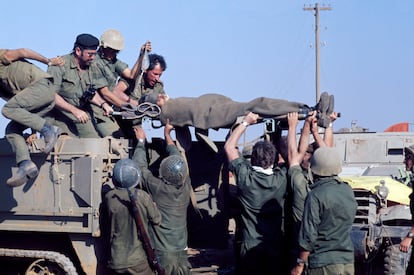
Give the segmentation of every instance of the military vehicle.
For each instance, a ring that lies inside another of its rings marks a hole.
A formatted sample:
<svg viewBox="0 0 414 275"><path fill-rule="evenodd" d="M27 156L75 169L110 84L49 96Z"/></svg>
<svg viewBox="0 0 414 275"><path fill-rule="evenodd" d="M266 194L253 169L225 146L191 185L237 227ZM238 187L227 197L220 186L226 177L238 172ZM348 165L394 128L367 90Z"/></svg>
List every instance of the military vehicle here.
<svg viewBox="0 0 414 275"><path fill-rule="evenodd" d="M37 178L30 180L23 186L12 188L6 185L6 181L12 174L11 169L15 164L15 156L5 138L0 140L0 158L3 169L0 178L0 250L1 274L24 274L28 275L41 274L101 274L104 264L103 259L105 250L100 238L101 232L99 224L101 196L104 189L111 186L112 169L117 160L129 156L131 148L128 140L108 138L96 139L85 139L61 137L52 152L46 156L39 150L44 147L43 139L39 139L30 146L32 159L40 169ZM210 151L205 154L206 147L194 144L188 154L190 166L199 212L189 211L189 217L193 220L189 223L190 243L201 249L209 237L209 247L223 247L227 245L228 223L217 207L216 195L222 167L223 156ZM155 172L165 145L161 139L154 138L149 144L150 150L151 167ZM209 253L207 249L193 250L194 271L213 270L219 267L203 266L207 262L201 259ZM203 165L197 160L201 153L203 157ZM211 238L211 232L215 232L218 237ZM203 169L205 164L210 169ZM210 230L204 225L211 225Z"/></svg>
<svg viewBox="0 0 414 275"><path fill-rule="evenodd" d="M411 192L411 188L407 186L410 177L405 170L404 159L404 147L414 144L414 133L408 132L395 132L373 133L363 132L365 133L347 133L335 134L335 147L342 157L343 161L343 171L340 177L352 186L358 205L357 212L351 234L355 250L356 274L404 274L411 254L399 252L399 244L411 229L411 216L408 197Z"/></svg>
<svg viewBox="0 0 414 275"><path fill-rule="evenodd" d="M5 183L12 173L10 167L14 166L14 155L6 139L0 139L0 157L3 168L0 177L0 238L0 250L1 274L101 274L105 250L100 238L99 216L102 191L111 185L112 169L116 161L131 154L131 145L129 140L108 138L96 139L82 139L61 137L52 153L47 156L41 153L42 139L37 140L30 147L32 158L40 168L39 176L20 187L10 188ZM358 203L358 213L351 233L355 248L357 274L403 274L410 253L399 253L398 244L409 230L411 216L407 203L411 188L394 179L404 177L403 148L414 143L414 133L335 133L335 147L343 159L344 166L341 176L353 186ZM194 141L187 155L198 211L189 207L189 256L194 268L192 273L214 272L222 274L231 274L233 259L228 221L231 216L230 179L222 149L224 142L215 142L218 149L218 154L204 142ZM159 138L152 138L149 143L150 168L156 172L161 158L165 154L163 140ZM219 258L213 256L221 251Z"/></svg>

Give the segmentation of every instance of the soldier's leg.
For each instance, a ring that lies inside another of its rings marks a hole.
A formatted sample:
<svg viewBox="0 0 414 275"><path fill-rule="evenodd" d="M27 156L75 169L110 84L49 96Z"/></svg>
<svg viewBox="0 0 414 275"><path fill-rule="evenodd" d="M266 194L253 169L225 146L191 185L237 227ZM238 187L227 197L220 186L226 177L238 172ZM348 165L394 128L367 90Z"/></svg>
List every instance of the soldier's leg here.
<svg viewBox="0 0 414 275"><path fill-rule="evenodd" d="M47 121L42 117L54 107L54 93L48 80L44 79L37 82L18 93L5 104L2 109L2 114L6 117L21 124L36 130L40 132Z"/></svg>
<svg viewBox="0 0 414 275"><path fill-rule="evenodd" d="M6 127L6 138L10 144L13 150L16 154L16 162L19 168L13 176L7 180L7 185L14 187L19 186L27 182L27 180L36 177L38 174L38 169L36 165L31 161L30 154L25 140L23 136L23 132L27 127L12 120Z"/></svg>
<svg viewBox="0 0 414 275"><path fill-rule="evenodd" d="M6 127L5 131L6 137L12 148L12 151L15 152L16 156L16 162L17 164L25 160L30 160L30 154L28 150L28 147L25 140L23 136L23 131L28 128L28 127L18 123L14 121L11 121Z"/></svg>

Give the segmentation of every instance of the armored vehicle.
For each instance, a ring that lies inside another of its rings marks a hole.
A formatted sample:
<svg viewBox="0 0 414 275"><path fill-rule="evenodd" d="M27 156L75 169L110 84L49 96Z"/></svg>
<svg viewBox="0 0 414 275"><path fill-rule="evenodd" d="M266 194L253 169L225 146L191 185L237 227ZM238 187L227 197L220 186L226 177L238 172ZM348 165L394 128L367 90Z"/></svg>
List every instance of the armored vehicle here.
<svg viewBox="0 0 414 275"><path fill-rule="evenodd" d="M128 157L131 152L130 140L109 138L95 139L60 137L53 151L48 155L41 154L40 149L44 147L43 139L38 139L30 146L31 156L39 168L39 175L22 186L13 188L6 185L6 181L12 174L10 167L15 165L15 156L6 140L0 138L0 158L3 169L0 178L0 252L1 274L24 274L28 275L41 274L103 274L105 249L101 239L101 231L99 221L100 215L101 193L112 185L111 179L113 166L119 159ZM224 212L225 206L221 205L223 212L220 211L217 200L220 187L223 156L213 152L201 144L194 144L188 153L192 179L198 211L189 211L189 244L198 248L192 250L195 275L197 270L216 270L218 266L209 267L203 257L208 257L208 247L227 247L228 238L228 222L225 218ZM149 144L150 168L155 172L160 162L160 156L165 155L163 140L155 138ZM203 155L203 164L198 161L200 155Z"/></svg>
<svg viewBox="0 0 414 275"><path fill-rule="evenodd" d="M39 151L43 146L41 138L30 146L32 158L40 169L39 176L20 187L10 188L4 183L12 175L10 168L14 166L15 157L6 139L0 139L0 159L3 167L0 176L0 250L1 274L101 274L105 250L102 243L99 219L101 196L104 189L111 186L112 169L116 161L130 155L132 146L128 140L108 138L96 139L81 139L60 137L53 152L46 156ZM410 229L411 216L408 206L408 196L412 190L405 183L397 180L406 177L403 164L403 148L414 143L414 133L335 133L335 147L343 159L343 171L340 176L353 187L358 204L358 213L353 225L352 234L355 250L357 274L403 274L410 254L400 252L397 245ZM215 142L219 152L212 150L206 143L194 141L187 154L196 205L189 208L189 256L194 267L193 274L199 274L205 271L231 271L234 258L232 254L229 221L231 215L230 180L222 148L224 142ZM155 172L164 153L163 139L153 138L149 142L150 168ZM219 257L212 256L219 251L226 251Z"/></svg>
<svg viewBox="0 0 414 275"><path fill-rule="evenodd" d="M411 216L408 197L411 192L411 187L407 186L410 177L405 170L404 159L404 147L414 144L414 133L406 132L385 132L383 133L349 133L335 134L335 147L342 156L343 160L343 171L340 177L352 186L358 205L356 217L353 226L351 236L354 244L356 267L356 274L404 274L411 254L399 252L399 244L411 229Z"/></svg>

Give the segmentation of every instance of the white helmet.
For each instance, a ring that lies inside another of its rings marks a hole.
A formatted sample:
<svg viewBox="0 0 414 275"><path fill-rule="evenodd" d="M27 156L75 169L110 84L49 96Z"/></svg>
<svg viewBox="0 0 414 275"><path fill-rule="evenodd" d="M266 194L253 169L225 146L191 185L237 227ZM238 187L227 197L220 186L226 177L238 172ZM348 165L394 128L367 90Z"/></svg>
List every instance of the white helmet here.
<svg viewBox="0 0 414 275"><path fill-rule="evenodd" d="M100 45L105 48L111 48L119 51L123 49L124 47L124 40L122 34L118 31L114 29L110 29L105 31L102 35L100 39Z"/></svg>

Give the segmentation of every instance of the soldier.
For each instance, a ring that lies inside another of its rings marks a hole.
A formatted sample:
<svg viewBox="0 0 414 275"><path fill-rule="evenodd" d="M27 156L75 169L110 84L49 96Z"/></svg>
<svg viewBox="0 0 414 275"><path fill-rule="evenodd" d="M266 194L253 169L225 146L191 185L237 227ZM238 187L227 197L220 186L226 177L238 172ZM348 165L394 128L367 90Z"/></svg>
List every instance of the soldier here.
<svg viewBox="0 0 414 275"><path fill-rule="evenodd" d="M357 209L357 204L351 187L337 176L342 170L341 160L335 149L328 147L321 147L315 151L311 159L312 184L311 189L306 198L302 222L299 235L300 252L296 265L291 271L291 275L300 275L304 270L305 264L308 263L308 275L321 274L354 274L354 251L353 244L350 237L350 233Z"/></svg>
<svg viewBox="0 0 414 275"><path fill-rule="evenodd" d="M97 53L97 48L99 44L99 40L95 37L89 34L81 34L77 36L72 53L66 55L62 57L65 61L65 65L61 67L52 66L48 68L48 72L54 77L56 107L48 114L48 119L61 128L70 135L79 137L92 138L99 138L100 136L95 127L95 121L92 113L91 104L99 106L104 114L108 115L113 112L112 108L99 94L97 90L107 86L107 82L98 67L93 62Z"/></svg>
<svg viewBox="0 0 414 275"><path fill-rule="evenodd" d="M119 31L113 29L109 29L102 34L100 40L100 46L98 50L98 55L95 60L96 64L101 70L108 83L108 87L104 87L99 90L101 96L111 104L120 108L124 104L130 104L134 106L138 106L138 101L131 98L124 94L123 85L122 81L118 82L118 79L121 77L130 81L138 77L141 69L141 66L144 53L151 51L151 44L149 41L142 45L139 56L132 69L129 68L127 64L117 58L118 53L124 48L124 39L122 35ZM93 104L92 108L97 122L98 131L104 134L102 136L113 135L114 131L116 137L123 135L118 124L112 117L104 116L101 109ZM125 96L116 96L120 94Z"/></svg>
<svg viewBox="0 0 414 275"><path fill-rule="evenodd" d="M166 62L163 56L156 54L148 54L148 68L143 72L142 76L137 83L132 83L129 81L125 81L125 79L121 79L120 84L120 89L124 87L123 91L126 91L129 87L128 92L132 100L140 101L141 98L146 95L155 93L156 94L166 94L164 90L164 86L160 79L167 66ZM135 79L132 80L135 81Z"/></svg>
<svg viewBox="0 0 414 275"><path fill-rule="evenodd" d="M414 190L410 195L410 209L412 217L412 223L413 225L410 231L408 232L406 237L401 241L400 246L400 251L407 253L410 249L412 244L412 240L414 237ZM404 148L405 155L404 159L404 163L406 167L406 171L413 172L414 172L414 145L410 145L410 146ZM406 272L407 275L412 274L414 274L414 253L411 252L411 255L409 263ZM412 187L412 178L410 181Z"/></svg>
<svg viewBox="0 0 414 275"><path fill-rule="evenodd" d="M318 131L317 120L315 116L317 112L313 112L313 115L306 118L302 129L298 147L296 140L296 131L298 123L298 113L288 113L288 119L289 131L293 132L289 135L292 139L289 143L288 155L289 165L289 180L285 212L285 232L287 232L290 255L290 262L291 268L296 264L296 260L298 256L299 250L297 241L302 219L305 201L308 192L312 183L309 178L310 160L314 151L318 148L326 146L333 147L333 123L337 117L337 112L332 112L330 116L331 122L325 130L323 140ZM310 134L311 131L315 141L309 144Z"/></svg>
<svg viewBox="0 0 414 275"><path fill-rule="evenodd" d="M159 225L161 221L161 215L148 193L142 190L135 188L141 180L141 172L137 164L133 160L126 158L118 161L114 167L112 180L115 188L105 194L103 201L103 230L107 235L107 243L110 244L108 265L114 274L123 274L150 275L155 274L151 269L142 242L138 236L136 224L134 218L131 213L130 198L128 192L134 193L135 203L139 212L145 231L148 232L148 224Z"/></svg>
<svg viewBox="0 0 414 275"><path fill-rule="evenodd" d="M156 95L161 94L165 95L164 85L160 78L167 67L166 62L163 56L156 54L148 54L147 56L148 60L146 62L144 57L143 63L148 63L148 68L145 69L138 78L131 79L121 78L113 92L122 100L135 104L135 102L141 103L143 101L143 97L152 94ZM118 122L128 138L134 138L135 134L134 131L128 132L136 125L141 125L141 119L135 119L133 120L118 120ZM145 54L144 53L141 49L141 54Z"/></svg>
<svg viewBox="0 0 414 275"><path fill-rule="evenodd" d="M276 274L275 267L280 271L283 270L283 236L282 227L284 199L287 183L287 167L282 164L278 165L277 161L278 151L270 141L260 141L254 144L250 163L240 156L239 152L236 146L239 139L249 125L256 123L259 116L251 112L244 117L243 122L234 129L230 135L224 146L225 151L229 162L229 169L233 173L238 189L238 198L242 208L241 212L240 225L241 236L240 255L236 269L236 274Z"/></svg>
<svg viewBox="0 0 414 275"><path fill-rule="evenodd" d="M165 269L167 275L190 275L191 265L188 260L187 251L187 241L188 237L187 226L187 211L190 201L190 186L187 163L181 156L179 151L171 137L170 133L173 128L167 121L164 132L168 157L162 160L159 170L159 177L154 176L148 168L147 158L145 148L145 133L143 129L139 127L135 127L136 138L138 142L132 159L138 163L142 172L143 184L144 189L150 193L157 205L162 215L162 220L160 226L153 228L153 233L155 241L155 253L159 258L159 262Z"/></svg>
<svg viewBox="0 0 414 275"><path fill-rule="evenodd" d="M46 123L45 114L51 110L55 104L54 100L53 77L25 59L32 59L50 65L63 65L63 60L58 57L49 59L30 49L22 48L20 49L0 49L0 96L8 102L2 107L2 114L7 118L11 120L8 124L5 131L7 139L16 155L16 162L19 167L16 174L7 180L7 184L14 187L24 184L28 179L35 178L38 174L38 169L35 163L31 160L27 145L23 136L23 131L30 127L44 136L45 144L43 151L46 155L52 150L60 132L59 128Z"/></svg>

